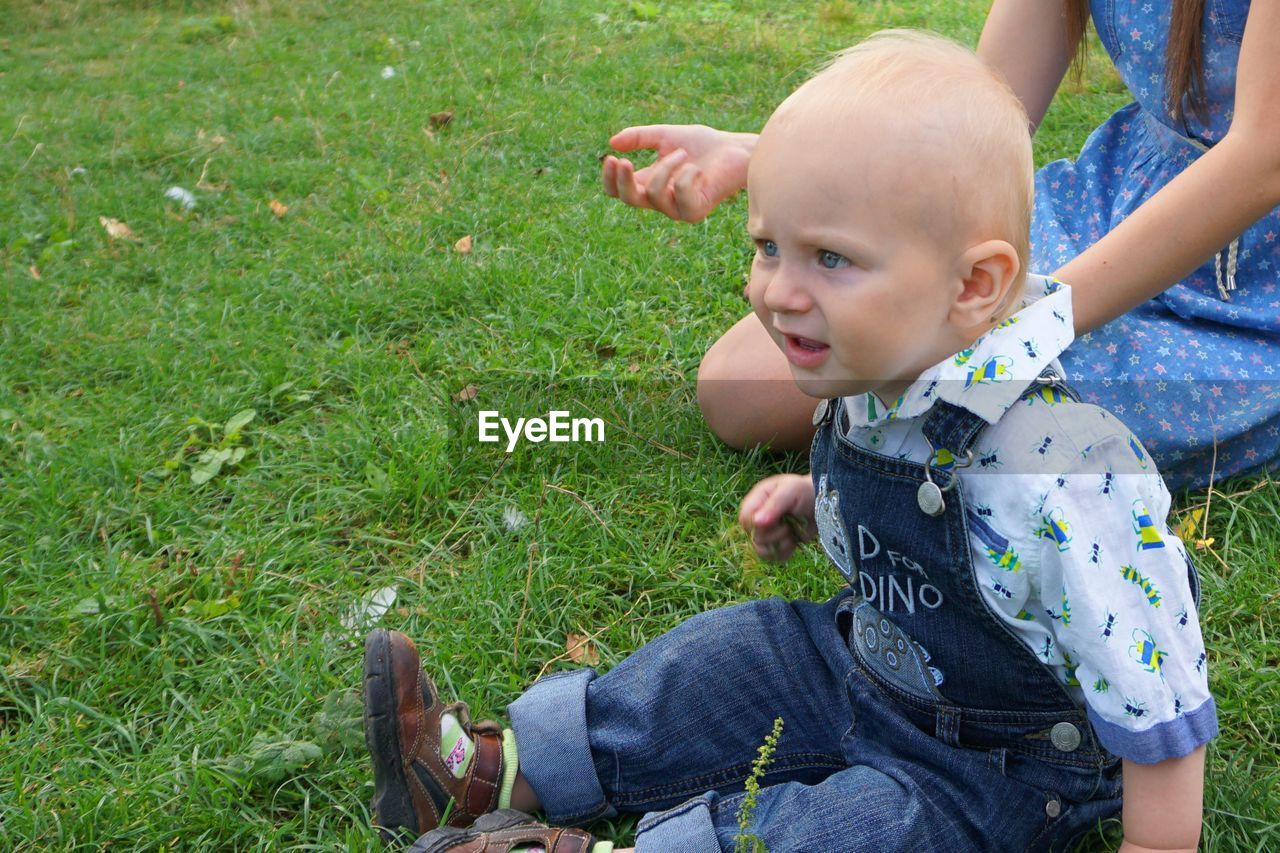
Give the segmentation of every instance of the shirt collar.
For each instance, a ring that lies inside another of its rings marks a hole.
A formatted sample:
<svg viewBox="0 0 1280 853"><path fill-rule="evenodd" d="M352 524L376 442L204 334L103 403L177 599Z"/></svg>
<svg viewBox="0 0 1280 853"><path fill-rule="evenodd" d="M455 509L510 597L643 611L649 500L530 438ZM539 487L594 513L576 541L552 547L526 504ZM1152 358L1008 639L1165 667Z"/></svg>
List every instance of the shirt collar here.
<svg viewBox="0 0 1280 853"><path fill-rule="evenodd" d="M1074 338L1070 287L1050 277L1029 274L1027 278L1027 300L1021 309L975 341L973 345L925 370L893 405L886 405L873 393L850 396L844 401L851 428L876 426L886 421L915 418L928 411L937 400L943 400L974 413L993 425L1017 401L1030 383L1067 348Z"/></svg>

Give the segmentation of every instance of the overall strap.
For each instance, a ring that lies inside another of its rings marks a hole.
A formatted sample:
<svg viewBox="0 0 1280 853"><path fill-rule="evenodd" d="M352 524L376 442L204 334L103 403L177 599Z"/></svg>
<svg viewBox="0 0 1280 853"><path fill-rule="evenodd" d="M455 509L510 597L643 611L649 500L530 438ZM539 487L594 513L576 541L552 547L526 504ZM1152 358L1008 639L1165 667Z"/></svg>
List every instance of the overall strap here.
<svg viewBox="0 0 1280 853"><path fill-rule="evenodd" d="M922 426L923 433L934 448L945 448L958 457L965 455L979 434L988 424L984 418L963 408L943 400L937 400L930 409Z"/></svg>
<svg viewBox="0 0 1280 853"><path fill-rule="evenodd" d="M961 407L940 399L935 402L926 415L922 428L924 435L934 448L945 448L958 458L964 456L982 430L989 425L984 418ZM1064 379L1049 365L1033 380L1028 384L1020 396L1020 400L1044 393L1047 389L1075 402L1080 402L1079 396L1067 386Z"/></svg>

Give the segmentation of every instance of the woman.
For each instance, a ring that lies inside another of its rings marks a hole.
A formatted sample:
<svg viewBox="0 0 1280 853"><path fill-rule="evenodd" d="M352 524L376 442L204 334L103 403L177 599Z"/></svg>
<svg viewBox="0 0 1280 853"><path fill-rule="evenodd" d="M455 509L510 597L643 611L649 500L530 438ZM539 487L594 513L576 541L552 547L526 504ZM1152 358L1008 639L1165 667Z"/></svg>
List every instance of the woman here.
<svg viewBox="0 0 1280 853"><path fill-rule="evenodd" d="M984 27L977 52L1003 73L1026 108L1034 130L1079 47L1091 9L1100 38L1136 101L1119 110L1091 134L1075 163L1058 160L1038 172L1032 234L1032 268L1072 284L1077 340L1062 358L1069 379L1086 398L1118 413L1157 458L1171 487L1203 487L1225 476L1259 469L1280 455L1280 173L1280 4L1260 4L1251 12L1248 0L1093 0L1064 0L1064 15L1045 15L1043 0L996 0ZM714 432L731 445L803 446L809 442L813 401L795 389L786 362L754 316L748 314L706 353L698 375L699 406ZM656 209L676 219L698 221L743 187L755 137L698 126L628 127L610 141L618 151L657 148L659 161L637 172L627 160L607 156L603 168L605 192L634 206Z"/></svg>

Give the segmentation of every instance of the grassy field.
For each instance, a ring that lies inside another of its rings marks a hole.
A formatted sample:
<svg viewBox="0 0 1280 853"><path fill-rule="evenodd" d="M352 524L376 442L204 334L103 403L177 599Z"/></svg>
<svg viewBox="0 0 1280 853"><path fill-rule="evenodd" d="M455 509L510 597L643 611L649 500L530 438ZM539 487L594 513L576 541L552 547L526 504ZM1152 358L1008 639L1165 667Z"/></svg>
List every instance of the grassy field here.
<svg viewBox="0 0 1280 853"><path fill-rule="evenodd" d="M586 656L605 666L702 609L765 595L827 597L837 577L813 552L780 569L756 561L734 523L737 500L757 478L804 462L732 453L707 434L694 406L692 377L704 348L744 309L740 293L749 258L742 198L695 227L628 210L598 191L598 161L610 133L628 124L684 120L752 130L824 54L884 25L929 26L974 44L985 6L979 2L819 3L552 0L482 4L423 2L3 0L0 61L0 848L373 848L366 804L372 789L358 726L360 603L389 586L396 601L378 622L418 637L442 688L491 716L541 673L571 665L568 636L587 636ZM1178 499L1184 519L1203 507L1203 620L1224 734L1210 747L1205 847L1219 851L1280 847L1280 699L1276 567L1280 500L1269 482L1238 481ZM527 447L510 456L472 440L476 407L516 412L565 408L606 418L607 444ZM1059 97L1036 144L1039 162L1071 153L1094 123L1127 99L1097 55L1084 80ZM193 193L194 208L164 195L174 185Z"/></svg>

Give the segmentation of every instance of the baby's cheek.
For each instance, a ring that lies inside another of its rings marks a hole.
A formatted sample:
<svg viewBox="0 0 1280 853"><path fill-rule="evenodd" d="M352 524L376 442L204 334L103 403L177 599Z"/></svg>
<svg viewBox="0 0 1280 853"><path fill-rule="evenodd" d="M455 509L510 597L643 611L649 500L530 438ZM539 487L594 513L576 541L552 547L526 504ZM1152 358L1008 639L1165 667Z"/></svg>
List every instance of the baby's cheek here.
<svg viewBox="0 0 1280 853"><path fill-rule="evenodd" d="M744 289L744 294L751 305L753 312L770 336L781 347L782 345L773 331L772 313L764 303L763 296L765 289L765 284L762 278L753 277Z"/></svg>

